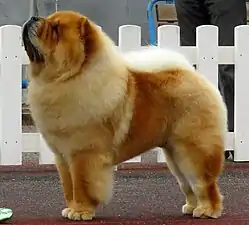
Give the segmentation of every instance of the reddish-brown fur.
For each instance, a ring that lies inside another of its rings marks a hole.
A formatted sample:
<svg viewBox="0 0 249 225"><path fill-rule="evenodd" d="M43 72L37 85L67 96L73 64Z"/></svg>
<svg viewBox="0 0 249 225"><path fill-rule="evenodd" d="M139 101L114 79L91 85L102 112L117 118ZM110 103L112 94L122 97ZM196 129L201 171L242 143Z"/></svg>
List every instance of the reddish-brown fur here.
<svg viewBox="0 0 249 225"><path fill-rule="evenodd" d="M112 194L113 166L158 146L164 149L169 168L178 181L181 189L187 199L182 211L186 214L191 214L195 217L220 217L222 210L222 197L218 188L217 179L223 168L224 139L226 130L226 110L219 94L205 78L191 69L176 66L171 68L153 72L139 70L129 67L116 50L112 41L87 18L74 12L57 12L46 18L41 18L31 29L35 29L36 34L24 33L23 38L30 38L25 43L27 52L31 60L29 99L32 114L36 124L46 141L55 155L57 168L60 175L67 206L62 212L63 216L73 220L90 220L95 214L95 210L98 205L109 200ZM31 57L38 52L44 57Z"/></svg>

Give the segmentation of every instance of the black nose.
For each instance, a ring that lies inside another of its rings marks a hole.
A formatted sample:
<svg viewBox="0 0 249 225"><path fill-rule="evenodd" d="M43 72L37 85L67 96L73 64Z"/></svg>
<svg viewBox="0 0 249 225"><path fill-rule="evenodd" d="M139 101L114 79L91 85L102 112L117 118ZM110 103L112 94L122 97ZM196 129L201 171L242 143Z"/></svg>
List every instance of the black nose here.
<svg viewBox="0 0 249 225"><path fill-rule="evenodd" d="M34 22L35 22L39 21L39 17L33 16L29 19Z"/></svg>

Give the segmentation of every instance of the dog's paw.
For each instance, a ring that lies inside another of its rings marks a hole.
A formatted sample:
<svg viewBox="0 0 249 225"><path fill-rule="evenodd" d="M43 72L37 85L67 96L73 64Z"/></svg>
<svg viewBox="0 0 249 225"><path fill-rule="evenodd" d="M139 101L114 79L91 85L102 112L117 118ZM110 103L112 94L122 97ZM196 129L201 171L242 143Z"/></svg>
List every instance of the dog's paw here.
<svg viewBox="0 0 249 225"><path fill-rule="evenodd" d="M217 209L218 210L214 210L210 207L206 207L200 206L196 208L193 211L193 217L200 218L215 218L215 219L220 217L221 215L221 210Z"/></svg>
<svg viewBox="0 0 249 225"><path fill-rule="evenodd" d="M95 213L94 212L86 211L75 211L74 209L70 208L66 208L62 210L62 217L72 220L78 221L81 220L92 220L95 215Z"/></svg>
<svg viewBox="0 0 249 225"><path fill-rule="evenodd" d="M195 208L196 207L191 206L193 205L186 204L182 206L182 213L186 215L192 215Z"/></svg>

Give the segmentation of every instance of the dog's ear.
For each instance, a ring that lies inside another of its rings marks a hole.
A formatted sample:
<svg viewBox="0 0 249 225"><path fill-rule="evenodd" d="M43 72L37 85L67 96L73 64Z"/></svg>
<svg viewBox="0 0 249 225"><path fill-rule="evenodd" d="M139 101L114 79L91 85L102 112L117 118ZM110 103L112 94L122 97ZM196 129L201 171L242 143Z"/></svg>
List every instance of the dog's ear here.
<svg viewBox="0 0 249 225"><path fill-rule="evenodd" d="M81 18L79 26L80 38L81 39L83 44L84 44L85 49L85 53L89 55L97 51L100 47L101 43L99 33L95 24L93 23L88 19L84 17L82 18Z"/></svg>
<svg viewBox="0 0 249 225"><path fill-rule="evenodd" d="M80 37L83 41L87 40L85 39L90 36L92 32L91 30L91 26L90 21L86 18L84 17L80 19L79 26Z"/></svg>

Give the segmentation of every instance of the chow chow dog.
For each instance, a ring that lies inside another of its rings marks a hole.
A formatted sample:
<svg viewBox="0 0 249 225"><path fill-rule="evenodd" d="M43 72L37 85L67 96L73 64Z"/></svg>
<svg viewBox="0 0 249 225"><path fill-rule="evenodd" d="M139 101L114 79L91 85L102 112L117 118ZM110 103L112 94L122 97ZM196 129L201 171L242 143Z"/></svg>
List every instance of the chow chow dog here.
<svg viewBox="0 0 249 225"><path fill-rule="evenodd" d="M185 58L180 53L149 46L137 51L122 53L110 38L93 22L88 18L78 13L70 11L59 11L45 18L37 17L32 17L24 24L22 36L25 49L30 60L30 67L28 97L32 116L38 129L55 155L55 161L59 174L67 207L62 210L62 216L72 220L91 220L95 215L96 207L102 203L108 203L112 195L113 177L113 172L116 165L147 151L155 147L160 147L164 150L168 167L177 180L187 202L182 208L183 214L190 214L194 217L206 217L217 218L221 215L223 208L223 198L218 187L218 178L223 169L224 159L224 140L227 129L227 114L226 107L219 92L203 75L199 74Z"/></svg>

